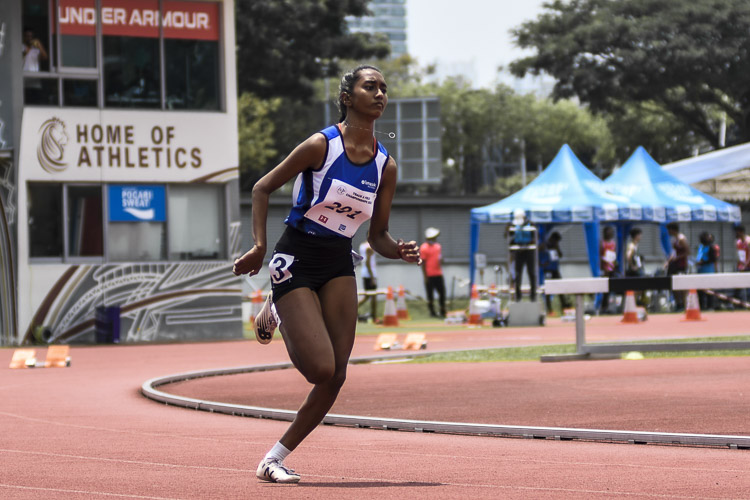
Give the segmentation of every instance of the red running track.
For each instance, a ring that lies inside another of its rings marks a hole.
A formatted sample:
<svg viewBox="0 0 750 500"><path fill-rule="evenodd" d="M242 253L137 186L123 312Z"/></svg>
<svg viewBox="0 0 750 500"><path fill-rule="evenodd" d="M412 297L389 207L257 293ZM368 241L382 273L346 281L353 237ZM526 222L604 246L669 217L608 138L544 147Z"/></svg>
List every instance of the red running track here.
<svg viewBox="0 0 750 500"><path fill-rule="evenodd" d="M288 423L212 414L161 405L140 396L139 389L144 380L178 372L287 361L282 343L275 341L267 347L250 342L72 348L73 367L63 369L7 370L12 350L0 350L0 498L155 498L159 499L310 498L746 498L750 497L750 451L549 441L391 432L325 426L317 429L287 461L304 476L297 487L258 483L253 474L259 459L284 430ZM625 385L632 378L631 399L647 406L658 403L668 378L720 373L724 366L739 377L747 377L750 361L746 358L717 358L713 369L709 360L623 361L576 362L544 365L535 362L502 364L492 375L482 375L483 365L411 365L418 383L400 382L406 387L400 395L380 391L391 370L401 370L402 364L353 367L342 404L355 404L380 417L394 398L414 401L419 411L433 410L436 419L449 415L481 418L485 402L460 407L454 399L478 377L503 377L499 385L516 386L503 401L483 400L494 403L500 416L534 402L532 373L540 367L565 374L557 390L575 396L569 382L596 385L603 376ZM750 315L737 313L694 324L678 323L677 317L656 318L635 327L621 327L611 318L597 318L588 324L590 340L633 339L700 334L738 334ZM552 341L573 342L573 326L551 326L544 328L465 330L428 335L431 349L527 344ZM747 382L741 390L722 400L726 384L699 389L698 404L711 397L711 422L721 425L748 412ZM269 372L261 379L248 378L242 389L247 399L255 401L275 379ZM417 401L434 382L455 384L451 395ZM584 421L595 417L598 406L570 410L566 415ZM373 337L358 337L354 355L372 354ZM649 416L649 410L621 402L612 415L622 417L634 411ZM668 426L679 420L690 424L702 421L683 416L690 410L680 409L659 425ZM605 400L624 392L623 385L615 390L590 391ZM680 325L679 332L663 331L669 319ZM537 416L545 419L543 402L536 401ZM280 388L293 383L278 378ZM639 398L638 393L647 389L651 395ZM535 425L539 422L497 422Z"/></svg>

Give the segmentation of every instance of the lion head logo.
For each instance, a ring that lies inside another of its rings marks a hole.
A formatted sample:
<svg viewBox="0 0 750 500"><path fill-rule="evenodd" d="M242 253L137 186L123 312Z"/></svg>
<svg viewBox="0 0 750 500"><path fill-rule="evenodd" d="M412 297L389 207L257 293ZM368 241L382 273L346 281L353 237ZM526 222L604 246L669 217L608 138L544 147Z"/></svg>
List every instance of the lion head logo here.
<svg viewBox="0 0 750 500"><path fill-rule="evenodd" d="M37 149L37 157L43 169L50 173L59 173L64 171L68 165L63 159L65 146L67 145L68 139L65 129L65 125L63 121L56 117L52 117L44 122L39 130L41 137Z"/></svg>

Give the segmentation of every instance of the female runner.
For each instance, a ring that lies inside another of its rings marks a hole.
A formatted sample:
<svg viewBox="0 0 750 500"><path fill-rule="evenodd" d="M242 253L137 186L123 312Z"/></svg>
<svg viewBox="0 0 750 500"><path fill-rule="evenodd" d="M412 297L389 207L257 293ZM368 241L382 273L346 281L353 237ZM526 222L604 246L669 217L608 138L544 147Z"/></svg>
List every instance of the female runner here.
<svg viewBox="0 0 750 500"><path fill-rule="evenodd" d="M345 380L347 366L354 341L358 307L357 291L352 252L352 237L363 222L370 219L368 241L373 249L384 257L419 264L419 250L416 242L396 241L388 232L390 209L396 186L397 164L374 138L374 123L382 114L387 104L387 85L381 72L373 66L360 66L342 77L338 104L341 114L339 123L313 135L296 147L288 157L255 184L252 192L253 248L235 261L233 271L235 275L259 273L267 250L266 229L269 195L296 176L292 210L285 221L287 227L275 248L269 263L273 291L255 321L256 338L262 343L269 343L278 324L291 361L313 387L287 431L260 462L256 474L259 479L272 482L297 483L301 477L282 462L322 420L334 403Z"/></svg>

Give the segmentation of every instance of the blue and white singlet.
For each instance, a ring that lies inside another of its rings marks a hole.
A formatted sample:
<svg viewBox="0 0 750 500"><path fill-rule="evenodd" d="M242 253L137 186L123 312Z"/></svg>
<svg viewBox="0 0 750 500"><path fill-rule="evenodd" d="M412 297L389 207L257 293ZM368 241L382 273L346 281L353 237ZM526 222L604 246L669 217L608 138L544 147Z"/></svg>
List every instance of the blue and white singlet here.
<svg viewBox="0 0 750 500"><path fill-rule="evenodd" d="M293 193L293 207L285 220L286 224L308 234L319 236L338 236L352 238L361 224L370 219L382 174L389 157L387 150L378 142L376 152L373 158L363 164L356 164L349 160L346 154L340 129L336 124L321 131L327 140L326 154L322 167L316 169L310 168L299 174L295 182Z"/></svg>

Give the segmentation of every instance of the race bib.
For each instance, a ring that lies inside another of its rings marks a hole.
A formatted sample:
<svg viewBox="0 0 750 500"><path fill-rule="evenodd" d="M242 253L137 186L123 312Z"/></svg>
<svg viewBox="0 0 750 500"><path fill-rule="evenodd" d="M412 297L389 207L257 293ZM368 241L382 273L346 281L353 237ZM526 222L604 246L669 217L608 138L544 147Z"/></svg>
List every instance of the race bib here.
<svg viewBox="0 0 750 500"><path fill-rule="evenodd" d="M738 254L738 260L741 262L745 262L746 260L746 251L744 250L739 250L739 248L737 252Z"/></svg>
<svg viewBox="0 0 750 500"><path fill-rule="evenodd" d="M617 258L616 252L611 250L606 250L604 256L604 260L609 263L612 263L616 261L616 256Z"/></svg>
<svg viewBox="0 0 750 500"><path fill-rule="evenodd" d="M310 208L305 214L305 218L314 221L330 230L349 238L353 237L360 225L371 218L376 194L360 190L340 180L334 179L324 199Z"/></svg>
<svg viewBox="0 0 750 500"><path fill-rule="evenodd" d="M294 256L288 254L276 253L272 255L269 264L269 268L271 280L274 284L279 284L291 278L292 274L289 268L294 263Z"/></svg>
<svg viewBox="0 0 750 500"><path fill-rule="evenodd" d="M640 255L635 255L634 257L634 261L636 268L640 268L642 265L641 259Z"/></svg>
<svg viewBox="0 0 750 500"><path fill-rule="evenodd" d="M559 260L559 256L557 251L552 249L550 250L549 251L549 257L550 261L554 262Z"/></svg>

